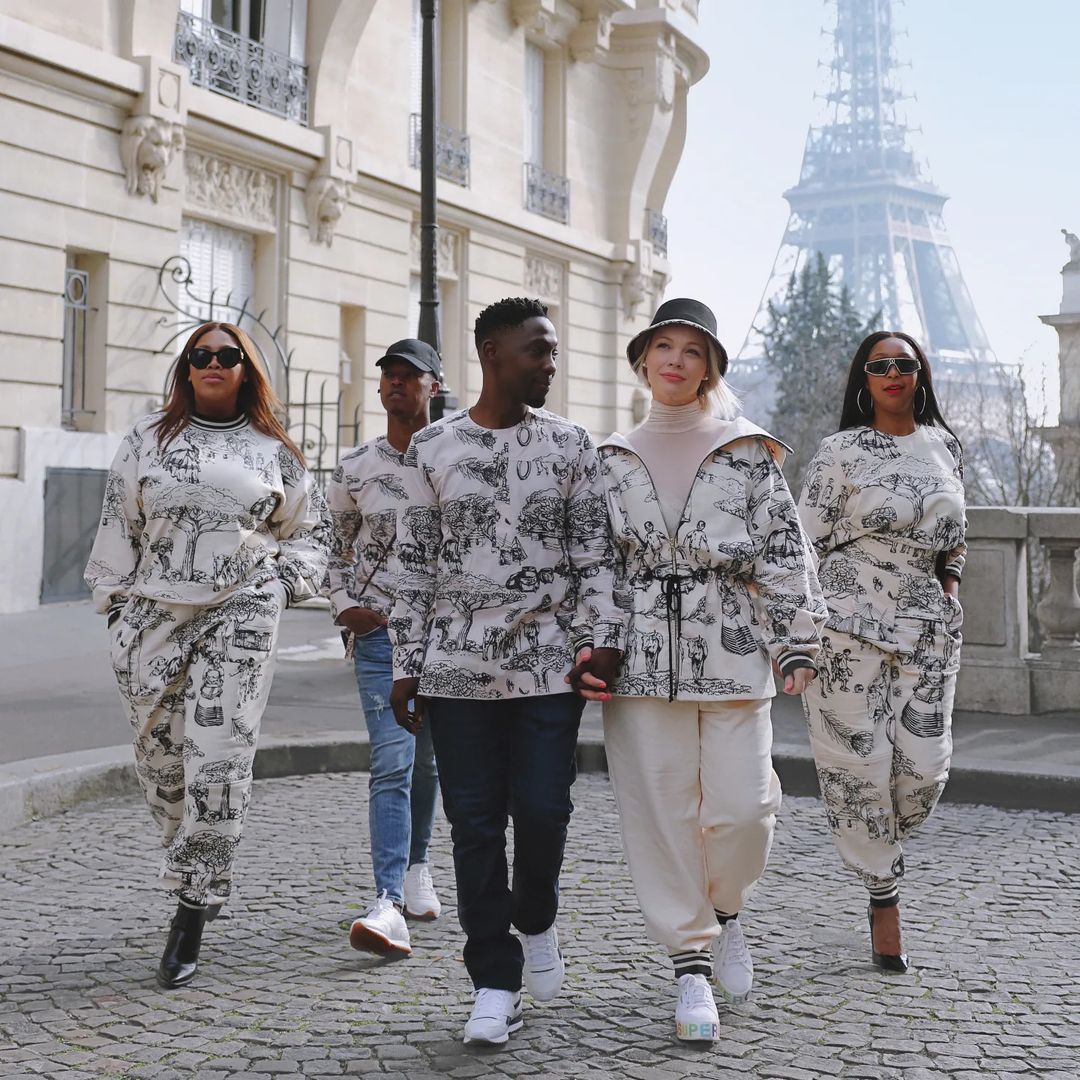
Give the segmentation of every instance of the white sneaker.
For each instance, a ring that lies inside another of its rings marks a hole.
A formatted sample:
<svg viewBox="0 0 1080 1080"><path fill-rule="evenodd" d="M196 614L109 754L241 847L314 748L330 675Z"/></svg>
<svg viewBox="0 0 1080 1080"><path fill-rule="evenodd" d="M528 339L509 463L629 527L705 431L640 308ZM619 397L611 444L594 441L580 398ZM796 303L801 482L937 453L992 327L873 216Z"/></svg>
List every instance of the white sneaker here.
<svg viewBox="0 0 1080 1080"><path fill-rule="evenodd" d="M426 863L418 863L408 868L404 881L404 904L406 913L414 918L433 920L438 918L441 913L441 904L435 891L429 867Z"/></svg>
<svg viewBox="0 0 1080 1080"><path fill-rule="evenodd" d="M507 1042L509 1034L519 1030L523 1024L521 993L489 988L482 988L476 991L474 1006L464 1030L464 1043L502 1044Z"/></svg>
<svg viewBox="0 0 1080 1080"><path fill-rule="evenodd" d="M560 993L565 973L565 968L559 945L555 923L545 931L535 935L522 935L524 959L523 977L526 989L535 1000L545 1002L553 999Z"/></svg>
<svg viewBox="0 0 1080 1080"><path fill-rule="evenodd" d="M354 949L366 951L389 957L402 957L411 954L409 932L403 915L388 898L385 889L366 916L356 919L350 928L350 943Z"/></svg>
<svg viewBox="0 0 1080 1080"><path fill-rule="evenodd" d="M753 984L753 963L738 920L732 919L723 924L715 955L715 977L725 1000L732 1004L741 1004L749 998Z"/></svg>
<svg viewBox="0 0 1080 1080"><path fill-rule="evenodd" d="M710 986L705 976L700 974L685 974L678 979L679 996L675 1017L677 1038L684 1041L715 1041L718 1037L718 1013Z"/></svg>

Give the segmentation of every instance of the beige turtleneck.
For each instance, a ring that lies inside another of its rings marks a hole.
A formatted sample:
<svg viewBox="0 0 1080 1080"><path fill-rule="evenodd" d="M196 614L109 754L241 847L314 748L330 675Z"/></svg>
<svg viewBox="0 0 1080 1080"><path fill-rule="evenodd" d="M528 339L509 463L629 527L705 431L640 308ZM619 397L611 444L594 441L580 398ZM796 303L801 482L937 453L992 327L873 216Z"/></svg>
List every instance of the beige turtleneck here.
<svg viewBox="0 0 1080 1080"><path fill-rule="evenodd" d="M645 421L626 436L626 440L641 458L649 472L657 492L663 517L669 533L673 535L677 529L699 465L706 457L725 426L730 423L713 415L695 401L683 406L667 406L653 399L649 414Z"/></svg>

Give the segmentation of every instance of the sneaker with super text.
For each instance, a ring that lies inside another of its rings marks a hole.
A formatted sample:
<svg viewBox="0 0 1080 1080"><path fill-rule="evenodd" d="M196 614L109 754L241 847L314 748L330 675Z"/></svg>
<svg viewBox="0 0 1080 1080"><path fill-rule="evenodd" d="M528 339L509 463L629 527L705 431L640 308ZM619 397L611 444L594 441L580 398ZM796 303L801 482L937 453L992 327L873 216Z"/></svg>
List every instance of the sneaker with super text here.
<svg viewBox="0 0 1080 1080"><path fill-rule="evenodd" d="M675 1017L677 1039L684 1041L716 1041L719 1033L719 1017L710 985L706 977L700 974L685 974L678 979L679 994Z"/></svg>

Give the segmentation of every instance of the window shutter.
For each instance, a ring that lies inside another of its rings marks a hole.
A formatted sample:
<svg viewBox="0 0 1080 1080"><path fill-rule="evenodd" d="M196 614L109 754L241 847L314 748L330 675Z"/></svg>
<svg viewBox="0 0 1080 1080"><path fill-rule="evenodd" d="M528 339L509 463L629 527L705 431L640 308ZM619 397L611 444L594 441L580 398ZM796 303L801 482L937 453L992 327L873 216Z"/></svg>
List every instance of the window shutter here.
<svg viewBox="0 0 1080 1080"><path fill-rule="evenodd" d="M213 297L215 317L225 321L235 321L245 300L250 313L254 307L255 275L254 270L255 240L254 235L196 219L184 218L181 224L180 253L190 262L192 275L190 291L201 302L189 313L205 320L210 317L209 300ZM231 293L229 308L223 307Z"/></svg>

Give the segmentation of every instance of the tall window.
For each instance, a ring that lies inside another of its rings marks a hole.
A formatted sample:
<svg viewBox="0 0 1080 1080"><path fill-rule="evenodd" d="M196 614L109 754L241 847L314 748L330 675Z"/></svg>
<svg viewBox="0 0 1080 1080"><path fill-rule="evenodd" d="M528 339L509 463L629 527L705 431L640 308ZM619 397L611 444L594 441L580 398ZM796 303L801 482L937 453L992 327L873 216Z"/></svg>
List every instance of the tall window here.
<svg viewBox="0 0 1080 1080"><path fill-rule="evenodd" d="M525 60L525 129L524 156L527 163L541 167L546 167L545 150L545 56L542 48L534 43L527 41Z"/></svg>
<svg viewBox="0 0 1080 1080"><path fill-rule="evenodd" d="M105 385L108 260L106 255L83 252L69 252L65 271L63 301L64 318L61 411L61 425L73 430L102 431L105 423Z"/></svg>
<svg viewBox="0 0 1080 1080"><path fill-rule="evenodd" d="M181 0L172 58L187 67L193 85L200 86L284 118L306 124L308 99L307 69L304 63L308 0Z"/></svg>
<svg viewBox="0 0 1080 1080"><path fill-rule="evenodd" d="M308 0L181 0L180 10L208 21L235 34L296 60L304 61Z"/></svg>
<svg viewBox="0 0 1080 1080"><path fill-rule="evenodd" d="M255 311L255 237L251 234L193 218L184 218L181 225L180 238L180 254L190 262L192 274L190 292L197 302L188 315L205 320L235 321L246 301L248 312Z"/></svg>
<svg viewBox="0 0 1080 1080"><path fill-rule="evenodd" d="M422 63L422 24L420 0L411 0L410 75L410 114L419 114L421 110Z"/></svg>
<svg viewBox="0 0 1080 1080"><path fill-rule="evenodd" d="M366 380L374 378L375 370L365 371L366 342L365 323L365 309L354 305L342 305L340 321L340 403L338 427L338 453L362 442Z"/></svg>

